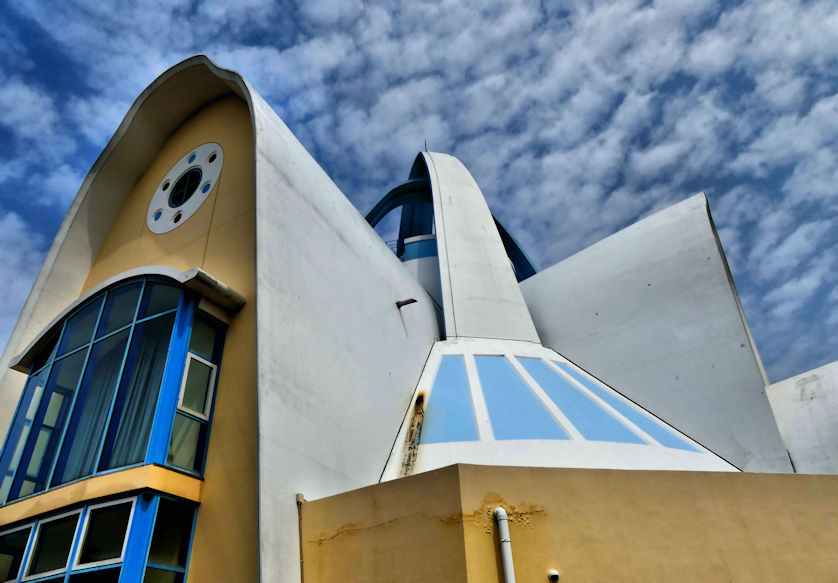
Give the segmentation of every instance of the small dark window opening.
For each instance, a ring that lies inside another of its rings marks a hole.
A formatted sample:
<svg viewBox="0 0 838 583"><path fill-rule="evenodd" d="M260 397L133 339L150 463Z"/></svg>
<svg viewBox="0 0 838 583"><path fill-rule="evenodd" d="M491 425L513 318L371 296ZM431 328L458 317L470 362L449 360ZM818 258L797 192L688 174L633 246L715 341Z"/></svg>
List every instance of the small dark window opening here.
<svg viewBox="0 0 838 583"><path fill-rule="evenodd" d="M192 168L182 175L177 181L172 189L169 200L169 206L172 208L178 208L187 202L195 192L200 184L202 176L202 172L200 168Z"/></svg>

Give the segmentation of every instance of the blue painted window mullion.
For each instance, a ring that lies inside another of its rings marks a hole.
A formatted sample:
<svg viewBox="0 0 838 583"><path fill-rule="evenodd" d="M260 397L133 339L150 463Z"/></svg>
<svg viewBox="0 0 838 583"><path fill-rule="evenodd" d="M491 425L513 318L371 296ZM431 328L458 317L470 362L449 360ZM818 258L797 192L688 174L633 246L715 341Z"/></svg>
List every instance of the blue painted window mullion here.
<svg viewBox="0 0 838 583"><path fill-rule="evenodd" d="M2 454L7 455L5 449L10 442L10 436L16 424L15 422L24 410L24 403L26 400L22 398L19 402L3 447ZM15 487L17 482L17 472L21 468L17 467L9 470L4 470L4 474L0 476L1 481L6 472L10 471L12 474L12 482L7 493L0 500L0 505L6 504L11 493L15 491ZM41 393L41 399L43 398L52 368L55 361L55 356L40 370L47 369L43 381L44 387ZM67 319L62 323L60 332L56 343L56 347L60 346L67 324ZM27 380L27 384L24 388L23 398L30 389L28 381L37 375L30 374ZM27 437L28 442L32 434L31 429L34 425L34 417L30 423L30 431ZM23 451L18 461L24 459L25 451ZM18 436L22 429L22 425L18 427ZM33 384L30 390L34 392L35 386ZM26 403L25 407L28 409L30 404ZM9 455L13 456L14 452L8 452ZM40 401L37 407L40 408Z"/></svg>
<svg viewBox="0 0 838 583"><path fill-rule="evenodd" d="M106 440L110 430L110 426L116 401L119 395L126 363L131 350L131 345L134 333L136 329L136 322L146 285L146 280L143 281L135 308L125 349L116 382L108 412L98 446L98 450L93 469L94 474L98 473L100 461Z"/></svg>
<svg viewBox="0 0 838 583"><path fill-rule="evenodd" d="M18 572L18 576L14 581L20 581L23 577L25 571L28 567L29 556L33 549L35 537L35 533L39 523L39 520L35 520L30 527L31 528L23 554Z"/></svg>
<svg viewBox="0 0 838 583"><path fill-rule="evenodd" d="M198 302L189 294L184 292L181 297L178 311L175 320L156 409L146 457L146 463L165 464L167 458L169 442L172 430L188 348L193 318Z"/></svg>
<svg viewBox="0 0 838 583"><path fill-rule="evenodd" d="M122 571L119 578L120 583L136 583L143 580L144 567L148 556L155 519L159 502L159 496L140 495L136 499L132 521L122 565Z"/></svg>
<svg viewBox="0 0 838 583"><path fill-rule="evenodd" d="M8 465L11 467L14 451L5 452L14 437L14 441L18 440L27 422L26 419L18 416L24 415L24 410L29 408L30 404L29 402L35 390L35 383L30 383L28 379L23 392L22 398L19 402L2 450L3 457L7 457ZM2 469L3 473L0 476L0 482L9 474L12 479L8 492L5 493L0 500L0 505L5 504L8 496L14 491L18 467ZM31 433L31 426L34 424L34 418L29 422L30 432L27 436L27 442ZM23 457L25 451L22 451L18 463ZM49 374L49 369L44 378L47 379ZM22 419L20 423L16 423L18 419ZM22 405L26 403L25 409ZM48 366L51 368L51 362ZM27 393L30 397L27 399ZM37 407L40 408L40 402Z"/></svg>
<svg viewBox="0 0 838 583"><path fill-rule="evenodd" d="M84 529L84 525L90 511L88 506L85 506L82 511L78 516L76 526L76 530L70 552L68 557L67 568L67 577L72 569L75 562L75 558L81 544L82 533Z"/></svg>

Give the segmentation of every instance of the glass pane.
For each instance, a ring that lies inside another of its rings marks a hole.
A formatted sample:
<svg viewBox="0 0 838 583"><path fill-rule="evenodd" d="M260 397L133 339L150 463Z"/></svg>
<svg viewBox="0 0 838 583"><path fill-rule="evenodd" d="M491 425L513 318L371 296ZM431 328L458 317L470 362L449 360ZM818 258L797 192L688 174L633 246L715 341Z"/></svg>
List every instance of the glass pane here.
<svg viewBox="0 0 838 583"><path fill-rule="evenodd" d="M141 310L141 317L150 316L167 310L176 308L181 294L180 289L174 286L162 283L147 283Z"/></svg>
<svg viewBox="0 0 838 583"><path fill-rule="evenodd" d="M69 583L118 583L121 569L119 566L115 568L103 569L70 575Z"/></svg>
<svg viewBox="0 0 838 583"><path fill-rule="evenodd" d="M587 440L609 441L641 444L645 442L603 409L574 385L541 360L533 358L518 358L519 362L582 435Z"/></svg>
<svg viewBox="0 0 838 583"><path fill-rule="evenodd" d="M494 435L497 440L516 439L568 439L567 435L514 369L504 356L474 356L480 382L488 409ZM516 415L509 415L508 411L516 411Z"/></svg>
<svg viewBox="0 0 838 583"><path fill-rule="evenodd" d="M78 563L84 564L120 558L131 512L132 501L119 504L91 509Z"/></svg>
<svg viewBox="0 0 838 583"><path fill-rule="evenodd" d="M50 438L53 432L51 428L41 428L37 437L32 455L27 468L27 475L34 477L38 475L44 458L44 454Z"/></svg>
<svg viewBox="0 0 838 583"><path fill-rule="evenodd" d="M63 354L87 343L91 341L94 326L95 326L102 300L100 297L83 308L68 320L65 329L64 333L58 353Z"/></svg>
<svg viewBox="0 0 838 583"><path fill-rule="evenodd" d="M36 483L32 480L23 480L17 497L23 497L32 494L35 490Z"/></svg>
<svg viewBox="0 0 838 583"><path fill-rule="evenodd" d="M116 387L128 338L128 329L94 344L64 443L53 481L53 485L66 482L92 473L94 468L111 403Z"/></svg>
<svg viewBox="0 0 838 583"><path fill-rule="evenodd" d="M142 287L142 283L136 283L115 289L109 292L107 300L100 321L99 330L97 336L102 336L120 328L132 322L135 314L137 304Z"/></svg>
<svg viewBox="0 0 838 583"><path fill-rule="evenodd" d="M193 358L190 358L184 390L182 402L183 407L204 416L208 415L208 406L207 399L209 392L212 373L213 368Z"/></svg>
<svg viewBox="0 0 838 583"><path fill-rule="evenodd" d="M50 389L58 389L67 394L72 394L76 390L78 383L84 364L87 351L83 350L56 361L52 368L50 379Z"/></svg>
<svg viewBox="0 0 838 583"><path fill-rule="evenodd" d="M44 417L43 424L51 427L55 427L65 398L63 394L54 392L50 396L50 400Z"/></svg>
<svg viewBox="0 0 838 583"><path fill-rule="evenodd" d="M216 328L201 320L196 318L194 321L190 337L189 350L198 354L209 360L213 360L215 343L217 332Z"/></svg>
<svg viewBox="0 0 838 583"><path fill-rule="evenodd" d="M31 527L30 527L0 536L0 581L11 581L16 580L20 569L23 556L29 538Z"/></svg>
<svg viewBox="0 0 838 583"><path fill-rule="evenodd" d="M700 451L663 426L660 422L652 418L647 412L639 410L617 396L616 392L612 393L591 380L569 365L562 363L555 363L578 382L595 394L655 440L667 447L682 449L695 452Z"/></svg>
<svg viewBox="0 0 838 583"><path fill-rule="evenodd" d="M136 325L123 375L118 398L112 418L108 440L100 467L104 469L124 466L144 460L167 356L174 319L174 313Z"/></svg>
<svg viewBox="0 0 838 583"><path fill-rule="evenodd" d="M194 515L194 506L184 503L161 498L159 504L148 558L148 562L160 565L185 568Z"/></svg>
<svg viewBox="0 0 838 583"><path fill-rule="evenodd" d="M168 463L188 470L199 471L203 456L203 449L205 434L205 424L178 413L175 417L172 438L167 459Z"/></svg>
<svg viewBox="0 0 838 583"><path fill-rule="evenodd" d="M146 569L143 583L181 583L183 580L183 574L172 571L167 571L150 567Z"/></svg>
<svg viewBox="0 0 838 583"><path fill-rule="evenodd" d="M26 419L31 422L34 418L37 409L40 404L40 400L43 392L46 370L44 370L35 378L30 381L36 383L33 396L26 411Z"/></svg>
<svg viewBox="0 0 838 583"><path fill-rule="evenodd" d="M78 513L58 519L41 523L33 555L27 575L33 575L62 569L66 567L71 546L79 515Z"/></svg>

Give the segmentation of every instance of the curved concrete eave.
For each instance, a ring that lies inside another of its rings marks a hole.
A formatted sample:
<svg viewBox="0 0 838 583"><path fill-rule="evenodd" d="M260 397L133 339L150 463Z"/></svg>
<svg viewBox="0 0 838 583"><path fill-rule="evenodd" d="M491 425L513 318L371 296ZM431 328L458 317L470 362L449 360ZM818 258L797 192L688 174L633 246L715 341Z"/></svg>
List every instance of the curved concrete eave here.
<svg viewBox="0 0 838 583"><path fill-rule="evenodd" d="M89 290L61 311L29 344L23 351L9 362L9 368L20 372L29 373L32 362L37 354L45 345L66 316L89 299L106 289L122 281L143 276L157 276L172 280L192 290L229 311L237 311L245 305L246 301L242 295L198 267L184 271L166 266L147 266L126 271L108 279Z"/></svg>
<svg viewBox="0 0 838 583"><path fill-rule="evenodd" d="M226 95L235 94L247 102L255 125L252 91L249 85L238 73L220 68L203 54L182 61L159 76L138 97L84 179L55 237L3 353L3 362L8 362L53 319L77 299L93 261L106 236L115 217L136 182L142 175L172 132L197 110L208 103Z"/></svg>

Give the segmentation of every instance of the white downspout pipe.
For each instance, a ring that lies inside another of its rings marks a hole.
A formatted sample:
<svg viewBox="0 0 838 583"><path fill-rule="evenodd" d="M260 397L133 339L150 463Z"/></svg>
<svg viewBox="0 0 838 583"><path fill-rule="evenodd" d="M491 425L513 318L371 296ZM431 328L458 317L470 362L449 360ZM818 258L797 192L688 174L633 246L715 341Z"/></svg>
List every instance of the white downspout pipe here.
<svg viewBox="0 0 838 583"><path fill-rule="evenodd" d="M515 578L508 521L507 513L503 507L497 507L494 511L494 517L497 522L500 541L500 549L504 574L505 583L515 583Z"/></svg>

